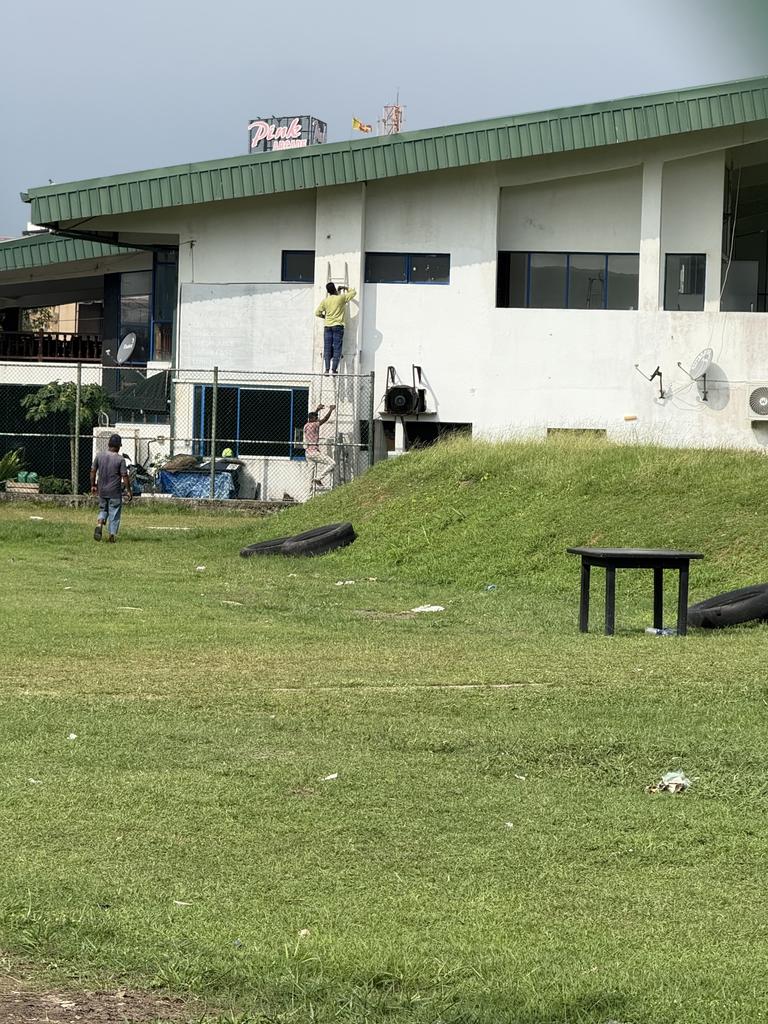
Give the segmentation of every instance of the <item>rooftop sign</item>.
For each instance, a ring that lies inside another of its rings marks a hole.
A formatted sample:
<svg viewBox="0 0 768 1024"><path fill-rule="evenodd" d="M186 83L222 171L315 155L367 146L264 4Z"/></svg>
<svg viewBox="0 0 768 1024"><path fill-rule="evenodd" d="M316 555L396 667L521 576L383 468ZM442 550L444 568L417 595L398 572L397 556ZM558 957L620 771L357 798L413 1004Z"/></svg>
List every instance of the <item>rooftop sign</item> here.
<svg viewBox="0 0 768 1024"><path fill-rule="evenodd" d="M310 145L321 144L326 141L327 124L311 115L300 115L254 119L248 125L249 144L248 153L265 152L306 147Z"/></svg>

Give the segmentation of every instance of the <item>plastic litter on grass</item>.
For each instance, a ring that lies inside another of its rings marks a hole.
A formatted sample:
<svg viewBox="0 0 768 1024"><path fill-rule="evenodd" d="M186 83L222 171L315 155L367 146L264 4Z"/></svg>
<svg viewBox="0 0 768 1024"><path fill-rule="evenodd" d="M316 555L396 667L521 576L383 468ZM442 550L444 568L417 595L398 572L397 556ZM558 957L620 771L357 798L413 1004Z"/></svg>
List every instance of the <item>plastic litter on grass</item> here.
<svg viewBox="0 0 768 1024"><path fill-rule="evenodd" d="M667 793L673 795L678 795L686 792L692 784L692 780L687 777L682 771L672 771L664 774L659 782L654 785L646 787L646 793L653 795L661 793Z"/></svg>
<svg viewBox="0 0 768 1024"><path fill-rule="evenodd" d="M441 612L445 610L444 606L436 605L423 605L411 609L411 612L416 613L428 613Z"/></svg>

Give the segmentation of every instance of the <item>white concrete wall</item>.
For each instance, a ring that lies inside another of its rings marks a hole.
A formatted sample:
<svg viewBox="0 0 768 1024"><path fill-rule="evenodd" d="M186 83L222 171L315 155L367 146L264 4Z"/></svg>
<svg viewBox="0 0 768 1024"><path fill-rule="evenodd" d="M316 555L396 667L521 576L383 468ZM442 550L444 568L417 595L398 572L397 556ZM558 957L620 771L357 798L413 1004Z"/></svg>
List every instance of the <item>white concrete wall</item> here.
<svg viewBox="0 0 768 1024"><path fill-rule="evenodd" d="M326 294L325 286L329 281L356 289L358 296L347 305L342 369L348 373L359 372L359 326L363 302L361 285L364 270L365 234L367 203L367 185L361 184L318 190L315 236L315 267L314 310ZM323 320L314 318L313 371L320 373L323 369Z"/></svg>
<svg viewBox="0 0 768 1024"><path fill-rule="evenodd" d="M663 288L664 258L667 253L705 253L707 260L705 299L705 309L714 312L719 310L723 224L722 217L724 186L724 153L720 151L668 162L663 166L661 225L662 274L661 291L663 301Z"/></svg>
<svg viewBox="0 0 768 1024"><path fill-rule="evenodd" d="M282 373L306 372L313 359L312 334L313 290L311 284L203 284L183 282L180 289L181 300L176 363L183 369L209 369L215 366L228 369Z"/></svg>
<svg viewBox="0 0 768 1024"><path fill-rule="evenodd" d="M622 169L500 189L499 250L558 252L639 252L642 168L637 166Z"/></svg>
<svg viewBox="0 0 768 1024"><path fill-rule="evenodd" d="M77 368L75 363L41 363L34 361L6 362L0 360L0 386L10 384L37 385L41 386L54 382L75 382L77 378ZM101 383L102 365L85 363L82 367L82 385Z"/></svg>
<svg viewBox="0 0 768 1024"><path fill-rule="evenodd" d="M670 313L659 310L659 228L652 261L653 301L646 311L495 309L495 220L497 185L491 168L468 172L369 184L366 237L368 250L451 252L450 285L365 285L362 370L376 370L377 392L383 395L386 366L395 365L400 377L409 384L413 362L423 367L431 405L442 422L472 422L475 435L544 434L548 427L586 427L606 430L610 437L655 439L667 444L763 445L763 426L754 430L746 413L747 381L768 379L768 355L763 355L768 314ZM686 220L670 216L670 238L678 245L703 246L679 251L710 251L721 215L722 189L715 188L723 157L691 161L691 167L707 186L686 202ZM701 402L698 389L675 364L679 361L688 368L697 353L710 345L716 351L708 402ZM575 214L551 246L577 250L597 245L595 228L585 229L586 242L578 242ZM636 362L648 374L661 364L668 397L658 399L658 381L649 384L634 368ZM684 172L676 167L665 184L668 202L679 200ZM637 204L633 199L631 220L624 218L622 230L639 231ZM637 173L635 169L620 178L636 192ZM532 193L537 201L553 192L550 183ZM591 214L595 214L598 190L592 193ZM525 227L518 212L518 231ZM538 214L547 212L543 199Z"/></svg>

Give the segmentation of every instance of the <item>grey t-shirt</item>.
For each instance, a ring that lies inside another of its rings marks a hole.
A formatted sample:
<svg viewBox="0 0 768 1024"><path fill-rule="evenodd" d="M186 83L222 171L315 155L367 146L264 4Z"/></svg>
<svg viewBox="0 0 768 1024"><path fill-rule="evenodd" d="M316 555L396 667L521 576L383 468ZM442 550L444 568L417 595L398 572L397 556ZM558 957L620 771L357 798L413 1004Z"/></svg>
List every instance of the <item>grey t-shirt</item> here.
<svg viewBox="0 0 768 1024"><path fill-rule="evenodd" d="M99 498L121 498L121 477L128 474L124 457L119 452L109 451L97 453L94 459L93 466L97 473L97 483Z"/></svg>

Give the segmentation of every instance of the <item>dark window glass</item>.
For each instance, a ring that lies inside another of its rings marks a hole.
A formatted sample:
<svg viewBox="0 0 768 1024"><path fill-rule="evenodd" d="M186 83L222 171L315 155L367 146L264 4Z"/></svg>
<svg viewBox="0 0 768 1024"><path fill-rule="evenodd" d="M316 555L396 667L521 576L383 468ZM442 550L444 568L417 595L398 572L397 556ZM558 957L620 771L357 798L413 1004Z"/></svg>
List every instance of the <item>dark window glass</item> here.
<svg viewBox="0 0 768 1024"><path fill-rule="evenodd" d="M147 295L151 294L152 280L152 276L150 271L140 272L123 273L121 276L121 292L122 296Z"/></svg>
<svg viewBox="0 0 768 1024"><path fill-rule="evenodd" d="M639 258L639 254L608 254L607 309L638 309Z"/></svg>
<svg viewBox="0 0 768 1024"><path fill-rule="evenodd" d="M152 285L152 272L122 273L120 288L120 337L133 330L139 337L131 361L146 360L148 351L150 312L150 301Z"/></svg>
<svg viewBox="0 0 768 1024"><path fill-rule="evenodd" d="M566 308L566 296L567 258L565 254L549 253L531 253L530 258L529 296L528 305L532 308Z"/></svg>
<svg viewBox="0 0 768 1024"><path fill-rule="evenodd" d="M150 299L149 293L145 295L121 296L120 317L122 325L139 323L147 325L149 321Z"/></svg>
<svg viewBox="0 0 768 1024"><path fill-rule="evenodd" d="M370 283L407 283L407 255L403 254L379 253L367 253L366 257L365 270L365 282Z"/></svg>
<svg viewBox="0 0 768 1024"><path fill-rule="evenodd" d="M497 267L497 307L526 307L528 253L522 252L499 252Z"/></svg>
<svg viewBox="0 0 768 1024"><path fill-rule="evenodd" d="M231 447L236 443L238 435L238 389L234 387L218 387L217 411L216 448L217 453L222 447ZM210 419L212 408L212 388L209 387L207 404L208 418L208 433L210 433ZM210 455L210 447L205 454Z"/></svg>
<svg viewBox="0 0 768 1024"><path fill-rule="evenodd" d="M700 311L704 310L704 295L706 264L706 254L667 254L665 273L665 299L664 306L666 310Z"/></svg>
<svg viewBox="0 0 768 1024"><path fill-rule="evenodd" d="M568 262L568 307L580 309L599 309L605 306L605 256L601 254L577 254L569 255Z"/></svg>
<svg viewBox="0 0 768 1024"><path fill-rule="evenodd" d="M249 389L243 388L241 391L239 455L272 456L288 457L291 438L291 390Z"/></svg>
<svg viewBox="0 0 768 1024"><path fill-rule="evenodd" d="M408 279L410 283L449 283L450 273L450 254L414 254L409 256Z"/></svg>
<svg viewBox="0 0 768 1024"><path fill-rule="evenodd" d="M160 259L161 253L156 258L154 273L154 320L162 322L172 322L177 302L177 264L175 259Z"/></svg>
<svg viewBox="0 0 768 1024"><path fill-rule="evenodd" d="M286 282L305 282L310 283L314 282L315 251L283 251L281 281Z"/></svg>
<svg viewBox="0 0 768 1024"><path fill-rule="evenodd" d="M216 443L217 451L222 447L232 447L238 455L292 457L303 455L303 449L293 444L294 437L300 437L300 429L306 421L308 412L308 389L286 389L220 387L218 391ZM195 451L202 456L209 456L212 418L212 386L204 385L195 388L195 420L196 438Z"/></svg>
<svg viewBox="0 0 768 1024"><path fill-rule="evenodd" d="M570 253L534 253L501 251L498 255L497 272L497 307L566 308L597 309L636 309L638 301L638 278L639 254Z"/></svg>
<svg viewBox="0 0 768 1024"><path fill-rule="evenodd" d="M235 445L237 437L237 387L219 387L217 398L217 448L221 443L224 447ZM195 402L196 453L201 456L210 456L210 439L212 423L212 386L197 386Z"/></svg>

